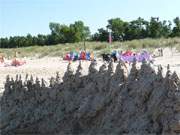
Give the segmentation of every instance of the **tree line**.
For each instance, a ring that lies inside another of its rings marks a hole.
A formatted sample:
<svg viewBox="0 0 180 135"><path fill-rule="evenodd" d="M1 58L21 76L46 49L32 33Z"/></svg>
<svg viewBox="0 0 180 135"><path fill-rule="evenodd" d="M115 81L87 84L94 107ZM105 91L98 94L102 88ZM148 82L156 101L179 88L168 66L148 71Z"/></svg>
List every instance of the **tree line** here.
<svg viewBox="0 0 180 135"><path fill-rule="evenodd" d="M172 22L170 21L165 21L167 20L160 21L158 17L151 17L150 21L147 21L142 18L139 17L138 19L128 22L124 21L119 18L116 18L108 20L108 24L106 27L106 29L102 28L98 29L98 32L96 33L92 36L92 40L103 41L107 41L108 39L109 31L113 32L112 33L113 42L114 41L132 40L134 39L153 38L158 38L165 37L163 38L174 37L180 37L180 21L179 17L177 17L173 20L174 26L173 28L172 26Z"/></svg>
<svg viewBox="0 0 180 135"><path fill-rule="evenodd" d="M70 43L79 42L85 40L89 37L90 37L90 32L89 27L85 26L83 22L81 21L77 21L73 24L67 25L56 23L53 22L49 23L49 27L52 33L47 35L39 34L36 36L32 36L31 34L27 34L27 36L17 36L6 38L0 38L0 48L9 48L22 47L26 47L36 45L42 46L45 45L54 45L60 43Z"/></svg>
<svg viewBox="0 0 180 135"><path fill-rule="evenodd" d="M77 21L72 24L68 25L56 23L53 22L49 23L49 27L52 33L47 35L39 34L36 36L31 36L33 35L29 34L26 36L17 36L6 38L0 38L0 48L7 48L24 47L36 45L41 45L39 46L48 45L53 45L61 43L72 43L79 42L87 40L92 41L108 41L109 32L111 32L113 42L114 41L123 41L136 39L151 38L158 38L165 37L163 38L176 37L180 37L180 18L176 17L173 21L173 22L165 20L161 21L158 17L151 17L150 21L148 21L140 17L135 20L128 22L118 18L109 19L106 28L100 28L97 30L99 31L94 34L90 34L90 32L89 27L84 25L85 24L81 21Z"/></svg>

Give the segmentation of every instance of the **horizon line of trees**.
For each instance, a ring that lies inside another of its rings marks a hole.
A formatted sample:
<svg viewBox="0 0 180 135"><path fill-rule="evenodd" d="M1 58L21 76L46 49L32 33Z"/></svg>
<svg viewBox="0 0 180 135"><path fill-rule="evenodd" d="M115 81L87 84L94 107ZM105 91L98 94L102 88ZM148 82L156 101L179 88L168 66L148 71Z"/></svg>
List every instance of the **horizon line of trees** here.
<svg viewBox="0 0 180 135"><path fill-rule="evenodd" d="M112 40L115 41L123 41L136 39L153 38L158 38L165 37L163 38L176 37L180 37L180 18L178 17L177 16L174 20L173 18L173 25L171 21L164 20L162 21L157 17L151 17L150 21L144 20L144 19L140 17L135 20L128 22L123 20L119 18L113 18L108 20L108 25L104 28L99 28L97 33L91 35L90 32L89 27L84 25L85 24L81 21L76 21L72 24L68 25L51 22L49 23L49 27L52 33L47 35L39 34L36 36L31 36L33 35L29 34L26 36L17 36L6 38L0 38L0 48L7 48L26 47L36 45L42 46L45 45L53 45L61 43L72 43L86 41L86 40L91 41L108 41L109 33L111 30Z"/></svg>

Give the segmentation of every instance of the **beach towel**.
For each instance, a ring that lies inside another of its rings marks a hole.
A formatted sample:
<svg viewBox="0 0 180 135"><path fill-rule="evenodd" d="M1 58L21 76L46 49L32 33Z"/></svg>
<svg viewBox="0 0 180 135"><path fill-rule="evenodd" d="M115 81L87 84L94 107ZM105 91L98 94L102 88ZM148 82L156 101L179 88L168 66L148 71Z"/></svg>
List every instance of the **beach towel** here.
<svg viewBox="0 0 180 135"><path fill-rule="evenodd" d="M79 59L79 56L77 52L74 52L74 57L73 61L75 61Z"/></svg>
<svg viewBox="0 0 180 135"><path fill-rule="evenodd" d="M86 55L86 60L90 60L90 52L87 52Z"/></svg>
<svg viewBox="0 0 180 135"><path fill-rule="evenodd" d="M86 60L86 54L83 50L80 55L80 60Z"/></svg>
<svg viewBox="0 0 180 135"><path fill-rule="evenodd" d="M130 56L134 53L133 52L129 50L127 51L121 55L125 56Z"/></svg>
<svg viewBox="0 0 180 135"><path fill-rule="evenodd" d="M66 60L72 60L70 58L70 54L68 52L63 59Z"/></svg>
<svg viewBox="0 0 180 135"><path fill-rule="evenodd" d="M137 54L130 51L127 51L121 55L117 56L119 57L117 58L125 62L130 62L130 63L134 61L134 60L138 62L142 62L144 60L149 61L153 61L152 57L151 57L150 53L149 53L145 50L144 49L141 53L137 53Z"/></svg>

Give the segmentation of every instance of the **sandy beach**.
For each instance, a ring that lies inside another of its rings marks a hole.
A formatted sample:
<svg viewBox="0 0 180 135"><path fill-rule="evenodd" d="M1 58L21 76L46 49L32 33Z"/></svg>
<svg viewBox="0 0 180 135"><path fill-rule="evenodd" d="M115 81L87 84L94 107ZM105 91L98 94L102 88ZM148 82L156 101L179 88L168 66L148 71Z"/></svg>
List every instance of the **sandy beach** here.
<svg viewBox="0 0 180 135"><path fill-rule="evenodd" d="M25 78L26 74L31 75L34 77L38 77L39 79L44 78L48 83L49 81L48 80L52 77L56 75L56 72L59 72L60 76L61 77L62 77L66 70L68 63L68 61L64 61L59 57L45 57L40 59L34 58L26 58L26 64L22 66L16 67L10 66L12 67L0 67L0 89L1 93L2 93L4 85L6 78L7 75L11 75L9 76L15 78L16 74L21 74L23 80ZM155 58L154 64L153 65L156 70L157 68L157 67L160 63L165 70L167 66L169 63L172 72L175 71L180 75L180 53L171 53L169 49L165 49L164 52L164 56ZM86 74L88 73L88 69L90 62L91 61L82 61L82 67L83 65L84 74ZM101 66L103 62L102 59L98 59L97 62L97 69ZM77 60L76 62L72 62L72 65L74 69L75 71L79 63ZM167 71L164 71L164 72L165 73Z"/></svg>

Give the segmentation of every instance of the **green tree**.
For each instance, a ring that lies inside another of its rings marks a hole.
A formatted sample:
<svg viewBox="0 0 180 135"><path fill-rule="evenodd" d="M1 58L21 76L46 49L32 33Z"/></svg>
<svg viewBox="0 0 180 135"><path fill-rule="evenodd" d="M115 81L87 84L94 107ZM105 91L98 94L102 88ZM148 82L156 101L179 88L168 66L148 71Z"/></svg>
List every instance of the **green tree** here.
<svg viewBox="0 0 180 135"><path fill-rule="evenodd" d="M154 38L158 38L162 37L162 23L160 22L158 17L151 17L151 18L148 29L149 35L149 37Z"/></svg>
<svg viewBox="0 0 180 135"><path fill-rule="evenodd" d="M27 46L32 46L33 44L33 36L32 38L31 34L27 34L26 38L27 40Z"/></svg>
<svg viewBox="0 0 180 135"><path fill-rule="evenodd" d="M58 23L50 23L49 25L49 29L50 27L52 37L48 38L51 39L51 42L56 43L61 43L74 42L78 42L82 41L86 39L90 36L90 32L89 27L83 25L85 24L81 21L76 21L75 23L70 25L70 26L65 25L61 25Z"/></svg>
<svg viewBox="0 0 180 135"><path fill-rule="evenodd" d="M57 34L57 36L60 32L60 24L59 23L51 22L49 24L50 31L51 29L51 34Z"/></svg>
<svg viewBox="0 0 180 135"><path fill-rule="evenodd" d="M37 40L38 42L37 36L33 36L32 39L33 45L38 45Z"/></svg>
<svg viewBox="0 0 180 135"><path fill-rule="evenodd" d="M60 43L60 39L61 41L60 36L60 27L61 27L59 23L57 23L51 22L49 25L49 27L51 31L51 36L48 37L49 42L48 40L48 42L51 44L56 44Z"/></svg>
<svg viewBox="0 0 180 135"><path fill-rule="evenodd" d="M59 38L60 39L59 42L63 43L72 42L71 39L72 38L71 33L69 26L65 25L60 25L60 29Z"/></svg>
<svg viewBox="0 0 180 135"><path fill-rule="evenodd" d="M108 41L108 35L109 35L108 31L103 29L104 28L100 28L99 30L98 28L98 38L97 36L98 40L99 41Z"/></svg>
<svg viewBox="0 0 180 135"><path fill-rule="evenodd" d="M126 26L125 35L125 39L128 40L136 39L140 39L148 37L148 33L147 28L149 23L142 18L139 17L137 20L132 21Z"/></svg>
<svg viewBox="0 0 180 135"><path fill-rule="evenodd" d="M14 41L14 38L10 36L9 41L9 48L13 48L14 46L14 48L19 45Z"/></svg>
<svg viewBox="0 0 180 135"><path fill-rule="evenodd" d="M111 30L112 32L113 39L114 41L121 40L121 38L123 38L125 31L126 27L128 24L129 23L125 22L119 18L116 18L108 20L108 23L107 28Z"/></svg>
<svg viewBox="0 0 180 135"><path fill-rule="evenodd" d="M89 27L85 26L83 22L81 21L76 21L75 23L70 25L70 29L71 33L70 33L74 42L79 42L84 40L88 38L89 36L90 38L90 32Z"/></svg>
<svg viewBox="0 0 180 135"><path fill-rule="evenodd" d="M40 45L45 45L47 41L47 36L40 34L38 34L37 39L37 44Z"/></svg>
<svg viewBox="0 0 180 135"><path fill-rule="evenodd" d="M173 20L175 25L172 31L172 37L180 37L180 18L178 17L177 17Z"/></svg>
<svg viewBox="0 0 180 135"><path fill-rule="evenodd" d="M162 23L162 30L161 35L166 38L170 36L172 32L171 27L172 23L171 25L171 21L166 21L165 19Z"/></svg>
<svg viewBox="0 0 180 135"><path fill-rule="evenodd" d="M0 48L9 48L9 39L7 38L0 38Z"/></svg>

